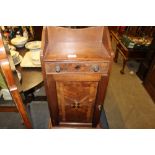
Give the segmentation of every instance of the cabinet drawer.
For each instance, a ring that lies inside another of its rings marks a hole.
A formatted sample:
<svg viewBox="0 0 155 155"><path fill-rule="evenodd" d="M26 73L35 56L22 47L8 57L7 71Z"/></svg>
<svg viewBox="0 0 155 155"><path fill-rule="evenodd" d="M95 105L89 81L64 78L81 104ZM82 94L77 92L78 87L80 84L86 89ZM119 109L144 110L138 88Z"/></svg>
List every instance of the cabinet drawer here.
<svg viewBox="0 0 155 155"><path fill-rule="evenodd" d="M108 71L109 66L109 62L80 62L72 63L68 62L64 63L60 62L55 63L51 62L51 63L49 62L45 64L46 73L58 74L63 73L107 73Z"/></svg>

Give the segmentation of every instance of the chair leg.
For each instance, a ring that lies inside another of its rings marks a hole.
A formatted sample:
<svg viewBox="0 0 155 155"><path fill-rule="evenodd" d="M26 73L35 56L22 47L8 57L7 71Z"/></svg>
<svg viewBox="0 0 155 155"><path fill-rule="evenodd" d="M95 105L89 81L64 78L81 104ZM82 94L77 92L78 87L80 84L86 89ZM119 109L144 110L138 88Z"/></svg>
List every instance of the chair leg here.
<svg viewBox="0 0 155 155"><path fill-rule="evenodd" d="M18 91L16 90L13 91L9 93L13 94L12 95L13 99L15 103L19 113L22 118L24 123L27 128L31 129L32 127L31 123L29 119L25 108L20 95Z"/></svg>

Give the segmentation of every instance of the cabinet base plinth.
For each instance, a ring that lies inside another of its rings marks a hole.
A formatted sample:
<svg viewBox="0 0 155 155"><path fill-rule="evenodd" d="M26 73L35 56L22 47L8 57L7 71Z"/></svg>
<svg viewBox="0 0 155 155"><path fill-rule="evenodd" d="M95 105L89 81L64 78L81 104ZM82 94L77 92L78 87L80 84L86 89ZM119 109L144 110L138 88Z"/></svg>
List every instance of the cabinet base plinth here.
<svg viewBox="0 0 155 155"><path fill-rule="evenodd" d="M52 126L51 120L49 120L49 123L48 128L51 129L57 129L61 128L60 129L62 128L66 129L64 128L68 129L66 128L71 129L69 128L74 129L93 129L94 127L92 127L92 123L77 123L65 122L61 122L60 121L59 126ZM101 125L99 123L96 128L95 126L95 130L96 129L101 129Z"/></svg>

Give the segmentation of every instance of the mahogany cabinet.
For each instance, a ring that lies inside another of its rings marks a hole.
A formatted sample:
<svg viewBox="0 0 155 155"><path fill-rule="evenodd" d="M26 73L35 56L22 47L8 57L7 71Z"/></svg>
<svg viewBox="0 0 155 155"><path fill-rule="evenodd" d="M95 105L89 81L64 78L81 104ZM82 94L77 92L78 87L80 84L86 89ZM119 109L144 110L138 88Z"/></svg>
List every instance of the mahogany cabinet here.
<svg viewBox="0 0 155 155"><path fill-rule="evenodd" d="M42 46L41 59L42 69L46 91L48 102L52 125L58 127L64 126L75 127L96 127L99 122L101 110L103 104L109 77L112 62L113 54L110 41L109 32L107 27L95 27L79 28L53 27L44 27L42 34Z"/></svg>
<svg viewBox="0 0 155 155"><path fill-rule="evenodd" d="M150 60L151 63L145 78L143 83L144 85L144 86L154 101L155 103L155 34L154 32L152 43L151 43L149 51L151 56L149 57L151 57Z"/></svg>

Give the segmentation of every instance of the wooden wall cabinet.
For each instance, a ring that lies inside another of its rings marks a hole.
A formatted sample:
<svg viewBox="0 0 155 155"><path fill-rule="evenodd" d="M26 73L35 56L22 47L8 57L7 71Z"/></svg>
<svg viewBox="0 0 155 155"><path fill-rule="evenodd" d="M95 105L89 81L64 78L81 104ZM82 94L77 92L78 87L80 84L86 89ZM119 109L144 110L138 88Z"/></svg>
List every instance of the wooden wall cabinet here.
<svg viewBox="0 0 155 155"><path fill-rule="evenodd" d="M103 104L109 77L112 61L113 56L109 34L107 27L93 27L74 29L70 28L58 27L44 27L42 35L42 50L41 57L42 69L48 101L50 114L51 116L52 126L60 127L63 126L76 127L80 126L85 127L96 127L99 122L101 109Z"/></svg>

